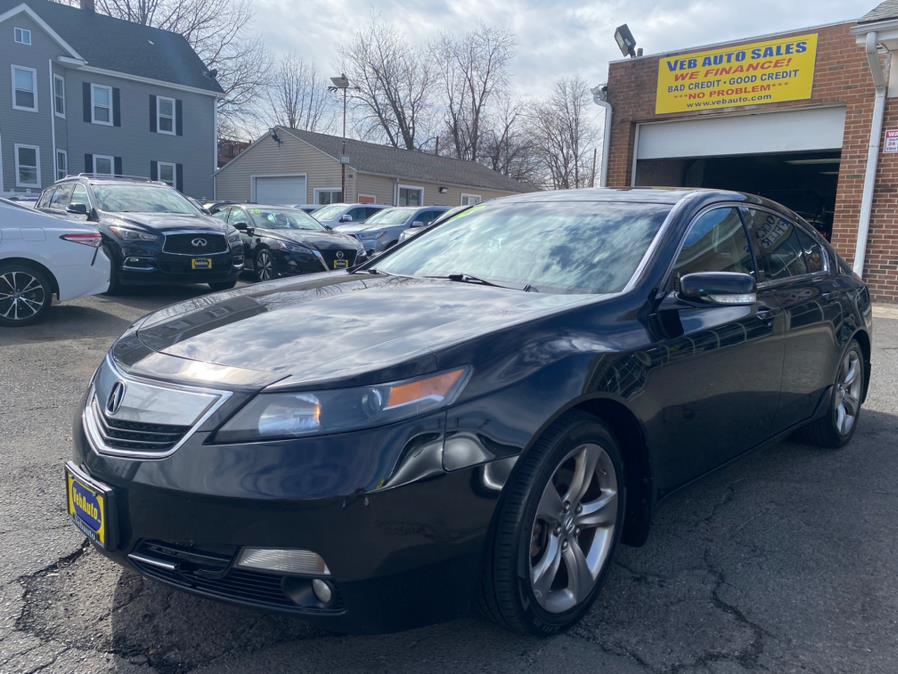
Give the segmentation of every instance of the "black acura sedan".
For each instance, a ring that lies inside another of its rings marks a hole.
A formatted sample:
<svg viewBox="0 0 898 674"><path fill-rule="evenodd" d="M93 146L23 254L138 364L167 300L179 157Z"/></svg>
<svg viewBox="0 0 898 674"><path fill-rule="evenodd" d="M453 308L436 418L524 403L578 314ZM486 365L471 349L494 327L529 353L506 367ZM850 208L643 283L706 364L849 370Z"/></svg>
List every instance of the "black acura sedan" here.
<svg viewBox="0 0 898 674"><path fill-rule="evenodd" d="M870 375L871 305L866 287L812 227L776 203L731 191L595 190L518 195L472 207L354 270L279 280L181 303L140 319L115 343L91 381L74 423L74 458L66 466L69 511L75 524L109 557L163 583L204 596L302 616L335 630L391 631L462 614L478 603L496 622L523 633L552 635L573 625L593 603L619 542L643 544L659 501L679 487L751 449L794 434L828 449L845 445L855 432Z"/></svg>
<svg viewBox="0 0 898 674"><path fill-rule="evenodd" d="M240 231L245 251L245 268L253 273L257 280L264 281L281 276L294 275L348 268L363 261L366 256L365 248L353 237L330 230L304 211L290 207L249 204L231 204L220 209L215 216Z"/></svg>
<svg viewBox="0 0 898 674"><path fill-rule="evenodd" d="M210 216L181 193L166 184L139 178L83 174L58 181L43 191L37 204L39 210L96 224L102 236L102 247L111 263L109 293L116 293L124 286L140 286L151 284L207 283L214 291L233 288L243 267L244 251L238 232Z"/></svg>

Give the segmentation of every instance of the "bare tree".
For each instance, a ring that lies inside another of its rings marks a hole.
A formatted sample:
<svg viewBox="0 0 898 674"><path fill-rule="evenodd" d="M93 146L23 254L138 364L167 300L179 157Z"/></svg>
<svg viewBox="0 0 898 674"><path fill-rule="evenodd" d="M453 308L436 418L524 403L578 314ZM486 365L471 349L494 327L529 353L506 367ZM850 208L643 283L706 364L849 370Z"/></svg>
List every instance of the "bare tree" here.
<svg viewBox="0 0 898 674"><path fill-rule="evenodd" d="M268 96L271 118L274 124L311 131L327 131L333 122L334 112L331 99L328 95L327 87L313 66L305 63L295 53L290 53L281 59L270 84Z"/></svg>
<svg viewBox="0 0 898 674"><path fill-rule="evenodd" d="M113 17L182 34L210 71L216 71L216 78L226 93L219 103L219 113L223 127L238 130L255 112L255 105L259 96L267 85L270 61L261 39L247 34L247 28L253 14L252 0L96 0L96 10ZM78 0L60 0L65 4L77 4Z"/></svg>
<svg viewBox="0 0 898 674"><path fill-rule="evenodd" d="M506 98L500 102L498 112L489 119L483 135L481 151L479 161L502 174L523 182L539 183L541 166L537 156L535 144L527 127L528 118L526 106L522 103L514 103Z"/></svg>
<svg viewBox="0 0 898 674"><path fill-rule="evenodd" d="M452 155L462 159L475 160L479 159L484 132L484 122L491 103L500 94L507 83L507 69L514 52L514 41L511 34L501 29L481 26L474 31L459 37L445 33L432 49L434 59L439 65L439 74L443 92L445 134L451 143Z"/></svg>
<svg viewBox="0 0 898 674"><path fill-rule="evenodd" d="M392 146L415 150L421 148L430 140L427 136L434 69L427 54L409 48L404 37L391 27L375 19L356 33L345 51L346 57L345 71L350 81L350 93L362 135L383 138Z"/></svg>
<svg viewBox="0 0 898 674"><path fill-rule="evenodd" d="M536 154L546 176L546 183L556 189L567 189L589 186L593 150L597 140L597 131L588 113L590 101L589 87L581 78L575 77L557 81L552 94L547 101L533 105L531 111L531 127Z"/></svg>

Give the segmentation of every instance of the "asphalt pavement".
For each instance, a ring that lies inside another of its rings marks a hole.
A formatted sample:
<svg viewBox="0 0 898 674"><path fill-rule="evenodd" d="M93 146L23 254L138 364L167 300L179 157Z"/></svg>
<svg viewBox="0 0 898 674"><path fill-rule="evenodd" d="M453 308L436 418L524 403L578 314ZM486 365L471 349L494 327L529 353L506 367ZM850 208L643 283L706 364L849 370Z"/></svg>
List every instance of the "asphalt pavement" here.
<svg viewBox="0 0 898 674"><path fill-rule="evenodd" d="M0 672L207 672L436 671L775 672L898 672L898 351L898 320L878 318L875 325L872 388L853 442L843 450L827 451L785 442L751 454L671 497L659 510L648 543L640 549L621 548L602 595L581 625L557 639L539 640L512 635L476 617L391 635L357 637L326 634L294 619L229 606L176 592L111 563L88 548L65 514L62 466L70 453L72 414L91 374L114 339L135 319L153 309L206 291L202 287L138 291L121 298L88 298L55 307L43 324L0 333Z"/></svg>

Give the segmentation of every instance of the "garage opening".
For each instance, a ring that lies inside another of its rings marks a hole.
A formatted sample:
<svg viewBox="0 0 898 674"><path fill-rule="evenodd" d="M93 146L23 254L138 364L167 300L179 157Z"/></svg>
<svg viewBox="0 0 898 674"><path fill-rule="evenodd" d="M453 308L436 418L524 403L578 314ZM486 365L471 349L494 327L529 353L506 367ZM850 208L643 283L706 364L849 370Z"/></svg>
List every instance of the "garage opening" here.
<svg viewBox="0 0 898 674"><path fill-rule="evenodd" d="M760 155L639 160L636 171L636 186L674 186L731 189L763 196L774 200L790 208L803 217L827 238L831 236L841 155L840 151L768 154Z"/></svg>
<svg viewBox="0 0 898 674"><path fill-rule="evenodd" d="M829 239L832 231L845 119L845 107L824 107L775 112L710 116L638 125L633 184L639 186L699 187L729 189L758 194L782 203L800 214Z"/></svg>

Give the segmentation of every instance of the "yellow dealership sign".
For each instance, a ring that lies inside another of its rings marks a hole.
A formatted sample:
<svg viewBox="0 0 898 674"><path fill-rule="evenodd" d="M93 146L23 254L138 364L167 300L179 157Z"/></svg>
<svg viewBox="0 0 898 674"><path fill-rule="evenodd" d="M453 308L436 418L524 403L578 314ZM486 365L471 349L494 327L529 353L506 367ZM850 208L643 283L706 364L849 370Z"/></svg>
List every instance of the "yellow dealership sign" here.
<svg viewBox="0 0 898 674"><path fill-rule="evenodd" d="M688 112L807 99L812 95L817 46L817 34L808 34L661 58L659 64L655 114Z"/></svg>

